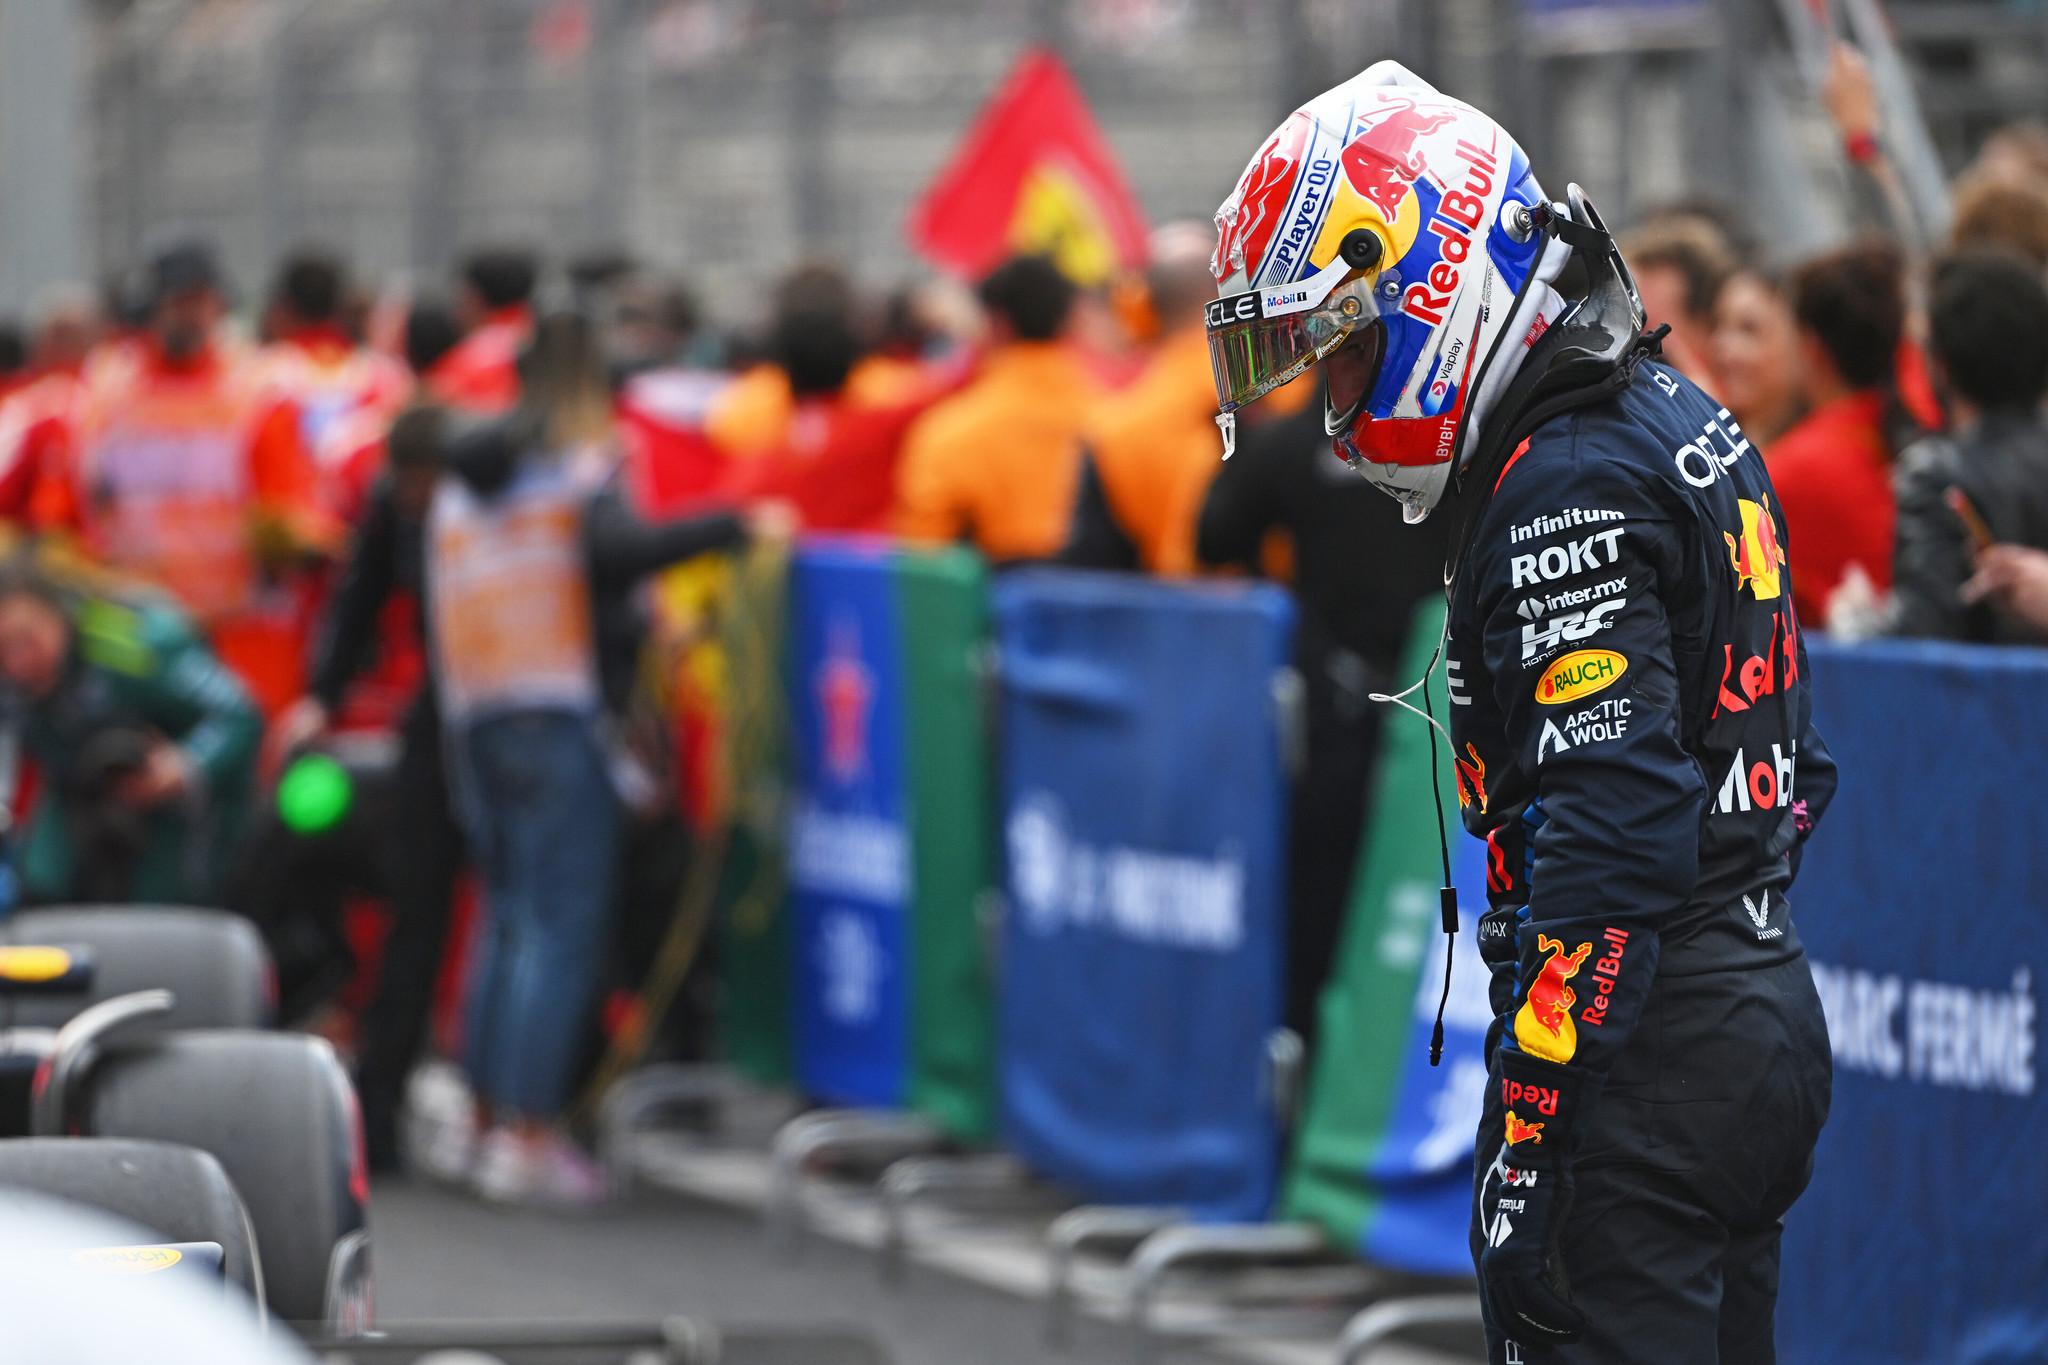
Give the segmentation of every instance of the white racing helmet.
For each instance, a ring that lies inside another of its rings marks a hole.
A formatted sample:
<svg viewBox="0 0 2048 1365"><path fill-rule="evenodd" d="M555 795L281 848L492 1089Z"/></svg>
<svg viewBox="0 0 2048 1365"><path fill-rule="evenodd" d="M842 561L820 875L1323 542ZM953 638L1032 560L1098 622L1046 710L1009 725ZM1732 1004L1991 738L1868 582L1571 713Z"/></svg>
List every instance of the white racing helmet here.
<svg viewBox="0 0 2048 1365"><path fill-rule="evenodd" d="M1228 450L1236 410L1322 363L1326 380L1325 424L1338 453L1419 522L1440 499L1467 441L1535 341L1567 305L1552 287L1572 249L1537 229L1551 209L1515 140L1486 115L1439 92L1395 62L1384 61L1302 106L1266 141L1217 215L1219 242L1211 268L1221 295L1208 306L1208 341Z"/></svg>

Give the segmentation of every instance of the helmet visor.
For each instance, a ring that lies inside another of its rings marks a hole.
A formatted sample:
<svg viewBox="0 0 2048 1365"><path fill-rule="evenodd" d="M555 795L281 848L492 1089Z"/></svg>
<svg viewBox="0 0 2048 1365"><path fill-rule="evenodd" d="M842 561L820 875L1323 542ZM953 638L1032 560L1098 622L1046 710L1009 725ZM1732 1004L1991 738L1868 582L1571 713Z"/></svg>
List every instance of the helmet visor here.
<svg viewBox="0 0 2048 1365"><path fill-rule="evenodd" d="M1316 298L1315 278L1298 285L1250 291L1213 300L1207 309L1207 338L1220 411L1231 412L1298 377L1337 348L1356 329L1372 322L1378 315L1373 276L1357 275Z"/></svg>

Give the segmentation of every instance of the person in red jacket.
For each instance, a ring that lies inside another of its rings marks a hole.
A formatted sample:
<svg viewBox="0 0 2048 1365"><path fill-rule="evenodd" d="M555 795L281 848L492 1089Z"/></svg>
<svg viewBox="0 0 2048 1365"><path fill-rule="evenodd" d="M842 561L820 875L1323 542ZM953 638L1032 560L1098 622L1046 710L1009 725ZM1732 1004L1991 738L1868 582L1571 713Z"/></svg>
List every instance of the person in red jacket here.
<svg viewBox="0 0 2048 1365"><path fill-rule="evenodd" d="M310 557L337 549L345 529L320 505L316 474L303 442L297 404L270 379L256 352L227 332L221 274L210 244L190 239L167 246L153 261L150 329L135 342L106 348L87 367L66 424L69 450L59 469L44 473L52 521L81 528L89 549L115 569L155 584L175 597L203 629L217 654L247 683L268 716L303 690L303 623L291 582Z"/></svg>
<svg viewBox="0 0 2048 1365"><path fill-rule="evenodd" d="M493 248L471 254L462 270L458 312L466 329L463 340L437 362L426 378L431 397L452 407L491 415L509 410L520 396L517 359L533 330L531 299L538 275L538 262L532 253L516 249Z"/></svg>
<svg viewBox="0 0 2048 1365"><path fill-rule="evenodd" d="M30 359L33 378L0 401L0 519L30 531L45 530L52 516L62 516L62 505L52 506L45 482L46 472L58 471L67 448L67 420L78 397L81 373L100 331L99 311L89 291L61 286L36 301Z"/></svg>
<svg viewBox="0 0 2048 1365"><path fill-rule="evenodd" d="M862 353L849 316L837 309L809 309L799 305L784 309L774 322L769 347L772 363L786 375L794 406L781 440L767 452L734 465L729 490L741 500L778 499L795 505L807 530L880 533L888 529L895 488L897 462L907 427L930 401L915 393L889 406L871 406L854 397L849 380Z"/></svg>
<svg viewBox="0 0 2048 1365"><path fill-rule="evenodd" d="M1808 262L1793 273L1789 291L1797 324L1808 415L1764 452L1786 524L1795 603L1801 622L1828 623L1830 604L1846 583L1865 584L1874 595L1887 592L1891 581L1895 508L1891 468L1893 451L1886 433L1886 385L1891 379L1904 316L1902 257L1891 244L1874 242L1847 248Z"/></svg>
<svg viewBox="0 0 2048 1365"><path fill-rule="evenodd" d="M385 429L411 395L413 379L399 358L361 345L342 321L350 292L348 273L341 261L319 250L296 252L280 266L265 317L265 333L269 340L261 354L270 382L292 397L299 412L302 441L320 473L330 505L345 519L355 511L341 476L354 449L353 433L363 424Z"/></svg>

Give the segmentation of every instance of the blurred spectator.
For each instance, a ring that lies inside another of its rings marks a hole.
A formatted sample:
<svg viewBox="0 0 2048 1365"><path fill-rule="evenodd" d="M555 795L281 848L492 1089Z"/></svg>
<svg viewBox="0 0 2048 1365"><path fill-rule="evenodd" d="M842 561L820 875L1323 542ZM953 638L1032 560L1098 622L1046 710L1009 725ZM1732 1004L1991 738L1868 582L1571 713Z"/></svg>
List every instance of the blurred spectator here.
<svg viewBox="0 0 2048 1365"><path fill-rule="evenodd" d="M857 403L877 407L897 407L931 397L935 380L929 356L940 338L932 319L928 316L922 289L908 284L891 292L883 301L873 346L848 376L848 397Z"/></svg>
<svg viewBox="0 0 2048 1365"><path fill-rule="evenodd" d="M980 284L980 297L990 319L991 347L970 385L933 407L911 428L900 465L894 521L899 533L913 540L944 543L968 538L996 564L1053 557L1066 542L1078 479L1081 437L1100 399L1100 387L1061 338L1074 302L1075 288L1046 256L1019 256L998 267Z"/></svg>
<svg viewBox="0 0 2048 1365"><path fill-rule="evenodd" d="M1956 193L1950 243L1955 250L2002 249L2012 251L2031 261L2037 270L2048 269L2048 191L2029 184L2014 184L1991 180L1978 180L1961 185Z"/></svg>
<svg viewBox="0 0 2048 1365"><path fill-rule="evenodd" d="M461 323L453 311L437 299L416 299L407 311L403 342L404 358L417 386L463 338Z"/></svg>
<svg viewBox="0 0 2048 1365"><path fill-rule="evenodd" d="M1901 455L1897 477L1898 519L1894 582L1894 628L1898 634L1970 640L2040 642L2044 633L1989 601L1966 605L1960 594L1971 573L1978 534L2002 543L2048 550L2048 424L2040 404L2048 388L2048 295L2039 270L2018 255L1979 252L1944 260L1935 269L1930 307L1931 347L1935 376L1955 417L1954 431L1920 441Z"/></svg>
<svg viewBox="0 0 2048 1365"><path fill-rule="evenodd" d="M2041 636L2048 636L2048 552L2021 545L1995 544L1978 555L1975 574L1964 587L1961 595L1966 604L1991 603Z"/></svg>
<svg viewBox="0 0 2048 1365"><path fill-rule="evenodd" d="M1380 736L1383 709L1368 700L1374 691L1389 691L1419 603L1442 588L1450 519L1439 515L1414 526L1403 525L1400 505L1370 486L1338 458L1324 429L1322 396L1311 376L1312 401L1291 415L1246 430L1232 459L1222 463L1201 507L1196 549L1203 564L1257 566L1268 538L1280 531L1291 537L1298 618L1293 658L1305 684L1306 765L1296 781L1289 834L1289 918L1284 1021L1305 1039L1315 1038L1321 988L1335 962Z"/></svg>
<svg viewBox="0 0 2048 1365"><path fill-rule="evenodd" d="M153 286L150 262L145 259L106 274L101 281L101 297L112 340L139 338L147 331L153 306Z"/></svg>
<svg viewBox="0 0 2048 1365"><path fill-rule="evenodd" d="M1870 67L1860 52L1847 42L1834 41L1822 83L1823 103L1841 141L1842 154L1857 173L1850 178L1854 213L1857 222L1907 245L1916 256L1931 246L1932 231L1922 216L1927 206L1914 204L1886 148L1881 104Z"/></svg>
<svg viewBox="0 0 2048 1365"><path fill-rule="evenodd" d="M401 748L393 784L393 816L388 862L393 925L383 947L375 994L361 1020L357 1079L369 1159L375 1170L393 1169L398 1163L397 1116L404 1083L425 1044L432 994L448 932L450 908L463 852L444 773L440 706L431 667L399 724ZM387 630L387 612L393 601L423 597L425 519L434 492L446 419L440 407L425 405L408 409L392 424L384 472L376 479L355 529L352 548L317 631L308 694L287 711L273 730L273 748L286 754L324 739L340 713L352 682L374 663ZM417 648L424 652L424 615L416 609L408 617Z"/></svg>
<svg viewBox="0 0 2048 1365"><path fill-rule="evenodd" d="M109 565L167 589L196 617L220 658L242 678L268 713L287 703L302 689L303 626L294 597L276 589L310 555L335 548L342 528L320 507L316 472L303 443L297 405L273 384L257 355L225 331L222 279L210 245L189 239L169 246L153 258L150 330L138 344L115 347L87 369L69 431L73 449L48 504L84 528L89 543Z"/></svg>
<svg viewBox="0 0 2048 1365"><path fill-rule="evenodd" d="M855 405L873 408L896 408L927 405L966 382L978 347L979 311L970 294L966 301L973 316L964 323L952 314L964 287L954 280L929 279L894 290L871 315L855 315L855 330L865 344L847 380L846 396Z"/></svg>
<svg viewBox="0 0 2048 1365"><path fill-rule="evenodd" d="M372 485L384 468L387 441L395 411L379 406L361 406L342 413L327 436L320 456L325 494L337 515L351 522L360 519ZM435 299L415 299L406 310L402 329L403 383L398 403L426 401L427 391L423 378L462 340L462 329L453 312Z"/></svg>
<svg viewBox="0 0 2048 1365"><path fill-rule="evenodd" d="M1679 371L1718 398L1720 388L1711 361L1716 302L1735 265L1724 237L1713 223L1691 214L1672 213L1659 216L1623 237L1621 248L1635 279L1648 315L1648 326L1670 324L1671 330L1664 340L1664 354Z"/></svg>
<svg viewBox="0 0 2048 1365"><path fill-rule="evenodd" d="M638 268L635 259L623 249L608 248L587 252L571 260L565 270L570 292L569 307L582 315L602 321L614 293L626 281L634 276Z"/></svg>
<svg viewBox="0 0 2048 1365"><path fill-rule="evenodd" d="M632 273L613 281L603 296L600 317L605 355L615 384L621 384L635 375L681 363L697 328L697 303L680 283L645 273Z"/></svg>
<svg viewBox="0 0 2048 1365"><path fill-rule="evenodd" d="M736 375L729 376L673 365L634 376L619 396L619 419L637 505L663 513L698 506L733 479L736 470L786 445L797 403L786 368L776 360L772 339L750 335ZM781 319L798 313L828 322L835 335L854 335L854 297L850 280L835 262L816 260L799 264L777 283L771 300L770 329Z"/></svg>
<svg viewBox="0 0 2048 1365"><path fill-rule="evenodd" d="M761 347L739 371L737 378L715 398L704 427L710 439L729 459L747 460L775 448L785 440L795 403L786 374L758 337L755 344ZM840 319L849 330L854 329L856 304L852 282L838 262L816 258L797 265L777 283L771 303L771 320L797 313Z"/></svg>
<svg viewBox="0 0 2048 1365"><path fill-rule="evenodd" d="M1804 412L1797 323L1777 281L1757 270L1744 268L1727 277L1717 298L1708 355L1715 376L1717 396L1727 405L1749 439L1765 448L1790 429Z"/></svg>
<svg viewBox="0 0 2048 1365"><path fill-rule="evenodd" d="M2010 124L1991 133L1980 147L1976 157L1960 179L1965 184L1988 182L2048 190L2048 126L2029 121Z"/></svg>
<svg viewBox="0 0 2048 1365"><path fill-rule="evenodd" d="M0 569L0 676L19 707L24 743L42 773L42 790L19 857L26 894L40 901L216 903L221 875L246 815L261 721L247 692L168 605L118 600L61 584L23 559Z"/></svg>
<svg viewBox="0 0 2048 1365"><path fill-rule="evenodd" d="M500 1200L581 1203L601 1195L602 1179L557 1125L600 967L616 873L621 814L599 728L606 697L631 686L617 677L606 636L637 581L653 569L745 539L741 522L725 513L652 527L628 512L612 477L611 400L601 352L590 326L571 314L542 321L520 363L521 399L512 414L454 439L428 521L426 561L439 692L461 817L487 890L491 919L473 971L467 1039L469 1074L495 1125L477 1148L471 1173L480 1194Z"/></svg>
<svg viewBox="0 0 2048 1365"><path fill-rule="evenodd" d="M1141 327L1132 327L1133 320L1143 323L1142 309L1130 309L1126 300L1143 298L1143 286L1133 281L1123 287L1107 284L1077 289L1065 330L1066 345L1080 358L1101 386L1111 391L1126 388L1145 370L1149 357L1145 342L1150 340Z"/></svg>
<svg viewBox="0 0 2048 1365"><path fill-rule="evenodd" d="M351 293L347 271L340 260L324 252L308 250L290 256L279 269L266 312L266 332L272 340L263 353L269 380L292 397L299 415L302 441L326 481L340 476L353 452L354 417L375 426L386 426L410 393L413 380L398 360L363 347L345 325L344 310Z"/></svg>
<svg viewBox="0 0 2048 1365"><path fill-rule="evenodd" d="M62 375L77 376L100 336L102 321L98 303L91 291L76 284L59 284L43 289L31 305L32 347L29 360L38 376Z"/></svg>
<svg viewBox="0 0 2048 1365"><path fill-rule="evenodd" d="M32 380L33 376L28 339L21 325L10 319L0 319L0 398L7 396Z"/></svg>
<svg viewBox="0 0 2048 1365"><path fill-rule="evenodd" d="M1195 527L1206 491L1222 464L1222 442L1214 421L1216 400L1204 323L1204 306L1216 293L1208 267L1216 236L1207 223L1170 223L1152 235L1147 290L1160 337L1146 370L1134 385L1105 399L1089 431L1072 525L1061 562L1087 567L1182 575L1195 572Z"/></svg>
<svg viewBox="0 0 2048 1365"><path fill-rule="evenodd" d="M79 376L99 332L98 306L91 292L80 287L59 285L41 293L30 310L33 333L30 361L35 378L0 402L0 518L38 531L64 512L67 501L57 497L54 506L42 506L61 488L70 417L79 392Z"/></svg>
<svg viewBox="0 0 2048 1365"><path fill-rule="evenodd" d="M1723 199L1710 194L1688 194L1666 201L1642 215L1641 226L1648 227L1675 219L1702 226L1711 232L1732 270L1760 259L1762 246L1750 217Z"/></svg>
<svg viewBox="0 0 2048 1365"><path fill-rule="evenodd" d="M1785 519L1796 609L1802 622L1817 626L1827 622L1830 601L1850 576L1881 597L1891 578L1895 505L1891 479L1892 449L1886 435L1887 393L1903 322L1903 260L1895 245L1873 242L1847 248L1805 263L1793 273L1790 293L1799 331L1800 366L1808 415L1764 452Z"/></svg>
<svg viewBox="0 0 2048 1365"><path fill-rule="evenodd" d="M492 248L475 252L463 263L456 315L464 330L463 338L425 373L427 385L434 399L453 407L492 415L509 409L518 398L517 358L533 329L532 299L540 270L534 253L517 248Z"/></svg>
<svg viewBox="0 0 2048 1365"><path fill-rule="evenodd" d="M854 399L851 380L861 347L848 318L833 311L814 312L792 303L793 310L778 316L771 331L770 353L787 382L795 407L780 445L736 466L730 491L742 499L777 498L793 504L806 528L824 531L886 531L895 493L897 465L906 430L923 409L922 386L906 384L896 407L874 406Z"/></svg>

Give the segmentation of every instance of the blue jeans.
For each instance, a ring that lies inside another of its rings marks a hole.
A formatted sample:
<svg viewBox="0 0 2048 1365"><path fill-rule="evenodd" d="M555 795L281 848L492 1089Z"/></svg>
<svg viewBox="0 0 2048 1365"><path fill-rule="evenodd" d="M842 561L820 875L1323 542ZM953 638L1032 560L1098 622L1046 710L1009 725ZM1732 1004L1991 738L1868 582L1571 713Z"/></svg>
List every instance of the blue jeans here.
<svg viewBox="0 0 2048 1365"><path fill-rule="evenodd" d="M565 1106L570 1074L584 1036L603 953L616 873L621 816L605 762L588 720L568 712L529 711L498 715L472 723L460 732L464 818L486 892L488 924L472 968L467 1047L469 1075L479 1095L490 1104L536 1118L558 1114Z"/></svg>

